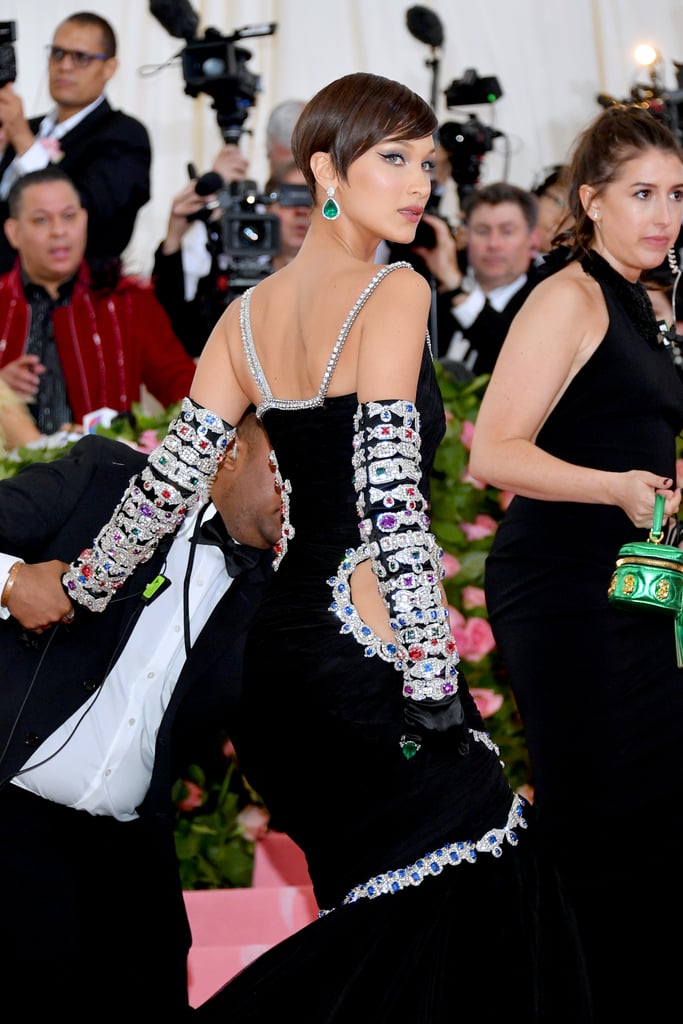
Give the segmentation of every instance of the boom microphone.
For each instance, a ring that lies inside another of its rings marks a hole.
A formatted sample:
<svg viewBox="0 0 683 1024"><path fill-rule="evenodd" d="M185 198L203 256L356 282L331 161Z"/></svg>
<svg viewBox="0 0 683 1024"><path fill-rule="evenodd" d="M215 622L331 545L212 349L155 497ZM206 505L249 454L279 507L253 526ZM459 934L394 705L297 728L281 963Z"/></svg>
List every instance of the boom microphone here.
<svg viewBox="0 0 683 1024"><path fill-rule="evenodd" d="M150 0L150 12L171 36L184 39L188 42L192 42L195 38L199 21L199 17L187 0Z"/></svg>
<svg viewBox="0 0 683 1024"><path fill-rule="evenodd" d="M406 13L406 23L409 31L419 41L434 48L443 46L444 34L442 23L437 14L425 7L415 6L408 9Z"/></svg>

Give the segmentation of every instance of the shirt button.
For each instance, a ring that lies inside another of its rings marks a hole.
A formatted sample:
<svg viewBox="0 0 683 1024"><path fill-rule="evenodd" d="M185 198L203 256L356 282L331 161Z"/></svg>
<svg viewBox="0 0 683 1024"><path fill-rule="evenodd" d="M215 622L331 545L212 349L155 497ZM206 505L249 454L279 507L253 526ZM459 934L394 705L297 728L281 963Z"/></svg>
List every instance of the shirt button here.
<svg viewBox="0 0 683 1024"><path fill-rule="evenodd" d="M178 634L181 630L181 628L179 624L176 624L174 627L174 631Z"/></svg>
<svg viewBox="0 0 683 1024"><path fill-rule="evenodd" d="M130 718L128 721L129 726L131 726L135 725L135 720L134 718Z"/></svg>
<svg viewBox="0 0 683 1024"><path fill-rule="evenodd" d="M104 773L107 777L111 775L111 769L109 768L107 769L106 769Z"/></svg>
<svg viewBox="0 0 683 1024"><path fill-rule="evenodd" d="M152 679L154 678L155 674L153 671L151 671L147 673L147 678Z"/></svg>

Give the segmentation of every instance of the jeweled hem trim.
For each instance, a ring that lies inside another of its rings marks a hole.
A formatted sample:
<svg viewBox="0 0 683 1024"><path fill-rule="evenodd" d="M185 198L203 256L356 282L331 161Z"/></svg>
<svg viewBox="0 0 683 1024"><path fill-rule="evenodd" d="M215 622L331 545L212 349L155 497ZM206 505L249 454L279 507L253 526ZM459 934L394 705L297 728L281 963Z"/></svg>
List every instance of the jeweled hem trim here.
<svg viewBox="0 0 683 1024"><path fill-rule="evenodd" d="M506 824L503 828L490 830L477 841L469 840L447 843L408 866L381 874L354 888L342 900L342 906L354 903L363 898L371 899L398 892L410 886L417 886L427 878L439 875L445 867L454 866L467 862L475 863L478 853L490 853L495 857L502 857L504 840L514 847L519 843L515 828L527 829L528 824L524 816L525 799L515 793ZM318 911L319 918L331 913L335 908Z"/></svg>

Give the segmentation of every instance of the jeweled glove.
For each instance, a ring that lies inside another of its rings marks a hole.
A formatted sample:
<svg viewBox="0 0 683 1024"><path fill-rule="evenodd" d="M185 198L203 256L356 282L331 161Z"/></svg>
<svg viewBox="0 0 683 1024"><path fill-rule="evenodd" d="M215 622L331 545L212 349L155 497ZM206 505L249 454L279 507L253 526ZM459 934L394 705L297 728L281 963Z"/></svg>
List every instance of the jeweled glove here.
<svg viewBox="0 0 683 1024"><path fill-rule="evenodd" d="M464 716L458 693L458 654L439 586L443 573L440 549L430 529L426 502L420 491L421 474L419 416L413 402L388 400L360 404L356 413L353 463L361 537L367 545L379 588L389 610L391 628L395 631L398 650L397 669L403 672L404 717L407 729L400 741L405 757L413 757L427 734L441 733L463 724Z"/></svg>
<svg viewBox="0 0 683 1024"><path fill-rule="evenodd" d="M162 442L149 456L146 467L132 479L111 519L100 531L91 548L84 549L62 577L70 598L93 611L103 611L112 596L125 582L138 565L149 560L162 537L177 530L189 509L198 502L207 500L219 465L237 431L219 416L186 397L182 402L180 415L172 421Z"/></svg>

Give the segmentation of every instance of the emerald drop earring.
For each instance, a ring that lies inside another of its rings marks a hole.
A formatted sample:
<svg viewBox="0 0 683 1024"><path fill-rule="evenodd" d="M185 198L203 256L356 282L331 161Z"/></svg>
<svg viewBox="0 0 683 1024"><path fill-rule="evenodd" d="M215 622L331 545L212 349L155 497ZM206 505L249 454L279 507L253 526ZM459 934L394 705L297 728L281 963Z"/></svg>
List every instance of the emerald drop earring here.
<svg viewBox="0 0 683 1024"><path fill-rule="evenodd" d="M336 220L340 214L340 208L334 197L335 188L332 186L327 187L327 199L322 209L322 216L328 220Z"/></svg>

